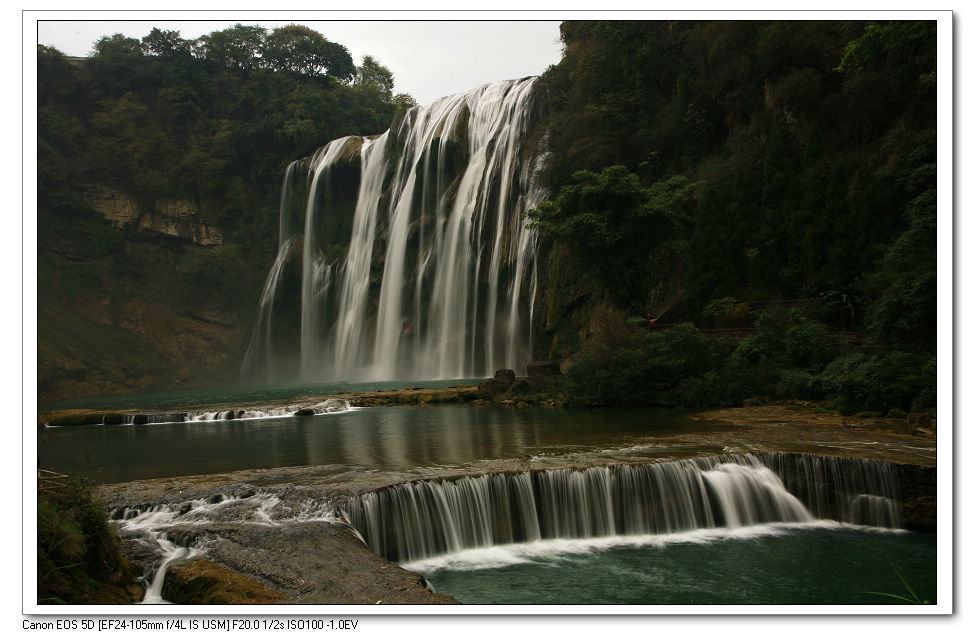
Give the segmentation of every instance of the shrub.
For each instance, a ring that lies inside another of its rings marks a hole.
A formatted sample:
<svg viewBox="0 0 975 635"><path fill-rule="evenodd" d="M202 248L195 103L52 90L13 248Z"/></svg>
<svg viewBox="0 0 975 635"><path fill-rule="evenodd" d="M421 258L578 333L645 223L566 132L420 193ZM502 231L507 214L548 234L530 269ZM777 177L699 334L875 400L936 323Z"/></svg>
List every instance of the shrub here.
<svg viewBox="0 0 975 635"><path fill-rule="evenodd" d="M108 522L107 512L93 495L93 483L81 478L73 477L38 491L37 514L37 596L39 604L72 604L125 602L134 599L118 589L134 582L133 574L118 552L118 539Z"/></svg>
<svg viewBox="0 0 975 635"><path fill-rule="evenodd" d="M936 361L934 356L907 353L898 351L891 351L869 357L859 352L838 358L829 364L822 374L823 391L836 400L837 409L846 414L863 410L886 412L894 408L906 411L925 396L933 395L936 388Z"/></svg>
<svg viewBox="0 0 975 635"><path fill-rule="evenodd" d="M671 329L648 333L614 330L613 335L601 334L588 341L581 356L567 369L564 387L569 405L586 406L629 405L693 405L687 401L702 399L708 402L721 401L717 395L707 395L712 389L703 377L713 378L715 372L727 358L733 346L731 339L706 337L692 324L681 324Z"/></svg>

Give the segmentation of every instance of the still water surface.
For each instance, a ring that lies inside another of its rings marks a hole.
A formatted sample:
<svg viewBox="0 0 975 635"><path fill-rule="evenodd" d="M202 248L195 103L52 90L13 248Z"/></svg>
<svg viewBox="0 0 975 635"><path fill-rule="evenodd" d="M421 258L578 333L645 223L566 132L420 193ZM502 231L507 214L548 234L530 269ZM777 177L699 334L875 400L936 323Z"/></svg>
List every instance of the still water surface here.
<svg viewBox="0 0 975 635"><path fill-rule="evenodd" d="M326 415L142 425L65 427L46 428L40 432L38 446L40 468L67 473L81 473L101 483L214 473L244 469L312 465L347 465L370 470L404 469L427 466L461 466L478 460L537 457L543 462L546 455L580 454L629 445L649 435L667 436L717 427L687 419L683 413L659 410L570 411L541 408L485 408L448 406L368 408ZM668 444L662 444L661 451L674 451ZM720 454L721 446L706 449Z"/></svg>

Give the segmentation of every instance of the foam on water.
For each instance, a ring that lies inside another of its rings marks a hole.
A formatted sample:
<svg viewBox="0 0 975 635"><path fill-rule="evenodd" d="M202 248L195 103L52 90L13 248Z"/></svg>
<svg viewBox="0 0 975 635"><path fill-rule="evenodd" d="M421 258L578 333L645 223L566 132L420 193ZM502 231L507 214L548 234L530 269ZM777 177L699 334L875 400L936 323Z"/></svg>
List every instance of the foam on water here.
<svg viewBox="0 0 975 635"><path fill-rule="evenodd" d="M556 539L494 546L460 551L401 563L404 568L427 575L440 570L469 571L499 568L523 564L547 565L556 566L571 556L584 555L624 547L651 548L665 548L670 545L681 544L706 544L732 540L753 540L761 538L779 536L792 532L815 529L836 530L840 529L860 531L890 533L907 533L903 530L849 525L831 520L815 520L801 523L774 523L732 528L707 528L672 534L654 535L610 536L579 539Z"/></svg>

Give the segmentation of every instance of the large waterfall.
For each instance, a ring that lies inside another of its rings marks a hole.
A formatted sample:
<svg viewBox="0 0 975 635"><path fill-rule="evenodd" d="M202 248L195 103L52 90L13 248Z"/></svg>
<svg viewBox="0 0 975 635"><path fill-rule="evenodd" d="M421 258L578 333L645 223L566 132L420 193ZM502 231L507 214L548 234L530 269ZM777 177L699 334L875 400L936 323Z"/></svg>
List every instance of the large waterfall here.
<svg viewBox="0 0 975 635"><path fill-rule="evenodd" d="M621 465L575 470L567 469L479 476L446 481L415 481L371 492L351 500L341 511L373 551L395 561L404 562L475 548L548 539L571 539L629 535L674 534L700 529L737 528L768 523L806 523L825 518L852 524L895 528L900 526L900 508L896 472L892 465L874 461L795 455L728 455L633 466Z"/></svg>
<svg viewBox="0 0 975 635"><path fill-rule="evenodd" d="M489 376L497 367L523 368L530 359L531 312L536 276L534 233L524 227L521 213L537 204L544 194L534 183L537 159L525 148L531 122L533 78L488 85L438 101L427 108L413 108L397 119L388 131L376 137L346 137L332 141L314 155L289 166L281 196L278 252L264 287L254 331L244 362L244 372L267 379L327 380L332 379L382 380Z"/></svg>

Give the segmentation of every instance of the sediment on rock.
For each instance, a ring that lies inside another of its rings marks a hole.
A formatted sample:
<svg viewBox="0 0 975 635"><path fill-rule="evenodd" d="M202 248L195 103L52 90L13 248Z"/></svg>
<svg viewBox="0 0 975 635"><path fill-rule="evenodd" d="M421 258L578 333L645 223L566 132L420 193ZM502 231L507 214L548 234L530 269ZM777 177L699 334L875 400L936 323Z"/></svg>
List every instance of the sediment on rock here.
<svg viewBox="0 0 975 635"><path fill-rule="evenodd" d="M206 559L198 559L174 564L167 570L163 586L162 595L166 600L176 604L278 604L290 602L292 598L283 592L271 588L258 579L244 575Z"/></svg>

